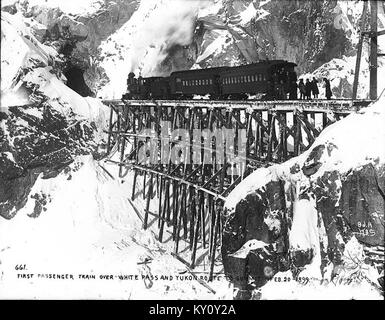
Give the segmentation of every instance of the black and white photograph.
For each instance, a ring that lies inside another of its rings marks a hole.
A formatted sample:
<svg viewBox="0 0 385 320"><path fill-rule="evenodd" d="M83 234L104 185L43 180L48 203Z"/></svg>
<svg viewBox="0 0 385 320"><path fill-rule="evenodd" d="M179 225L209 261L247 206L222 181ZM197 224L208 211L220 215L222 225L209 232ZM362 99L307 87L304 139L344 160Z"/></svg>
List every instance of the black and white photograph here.
<svg viewBox="0 0 385 320"><path fill-rule="evenodd" d="M0 300L153 300L153 305L143 311L149 319L154 315L183 319L188 313L196 315L239 315L236 302L249 300L384 300L385 118L385 1L362 0L1 0L0 196ZM171 300L207 301L190 308L173 306ZM167 307L154 301L168 301Z"/></svg>

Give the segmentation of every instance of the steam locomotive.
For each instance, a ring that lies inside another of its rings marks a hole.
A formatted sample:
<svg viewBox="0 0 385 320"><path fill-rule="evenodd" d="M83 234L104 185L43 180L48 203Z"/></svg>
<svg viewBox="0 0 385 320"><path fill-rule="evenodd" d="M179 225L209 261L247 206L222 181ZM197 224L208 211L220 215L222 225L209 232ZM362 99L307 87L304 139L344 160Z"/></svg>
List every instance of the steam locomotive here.
<svg viewBox="0 0 385 320"><path fill-rule="evenodd" d="M211 99L216 100L221 99L242 100L252 98L264 100L293 100L297 99L297 75L295 71L296 64L283 60L264 60L256 63L234 67L219 67L203 69L189 70L173 72L169 77L138 77L137 79L132 71L128 76L127 83L127 92L121 97L124 100L173 99L191 99L195 96L207 96Z"/></svg>

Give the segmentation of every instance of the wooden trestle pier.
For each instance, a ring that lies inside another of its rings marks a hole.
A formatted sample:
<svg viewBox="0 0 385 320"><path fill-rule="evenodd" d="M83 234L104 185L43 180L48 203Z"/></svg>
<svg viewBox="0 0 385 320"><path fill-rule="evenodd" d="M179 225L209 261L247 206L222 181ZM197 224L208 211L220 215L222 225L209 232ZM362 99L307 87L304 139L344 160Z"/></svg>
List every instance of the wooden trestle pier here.
<svg viewBox="0 0 385 320"><path fill-rule="evenodd" d="M221 238L222 211L225 198L241 180L256 168L284 161L305 151L326 126L368 105L370 101L358 100L271 101L249 101L167 100L148 101L136 100L111 100L103 102L111 108L108 135L108 152L119 151L119 159L108 160L120 166L119 175L123 176L123 168L133 169L133 180L132 201L140 193L146 203L143 224L145 230L149 225L149 216L158 218L159 241L164 241L165 228L170 229L175 245L175 256L179 255L181 239L188 244L191 254L190 267L194 268L196 264L198 247L208 250L211 278ZM245 170L235 170L233 164L228 158L229 149L222 145L223 140L212 140L207 144L200 138L195 140L193 131L197 129L213 131L224 128L234 130L234 147L232 152L244 160ZM197 163L191 163L191 158L186 157L178 162L173 162L170 156L164 161L161 154L167 147L169 153L181 140L173 132L183 128L189 135L182 148L186 154L192 155L197 150L209 151L209 157L198 157L201 161ZM146 143L153 152L152 161L143 162L140 158L140 150ZM245 143L241 145L236 136L238 131L243 129L246 137ZM226 154L221 163L217 162L219 149ZM157 210L150 210L152 201L157 198ZM164 130L163 126L166 120L170 125L170 130ZM136 190L140 184L143 190ZM143 183L139 184L139 179L143 179Z"/></svg>

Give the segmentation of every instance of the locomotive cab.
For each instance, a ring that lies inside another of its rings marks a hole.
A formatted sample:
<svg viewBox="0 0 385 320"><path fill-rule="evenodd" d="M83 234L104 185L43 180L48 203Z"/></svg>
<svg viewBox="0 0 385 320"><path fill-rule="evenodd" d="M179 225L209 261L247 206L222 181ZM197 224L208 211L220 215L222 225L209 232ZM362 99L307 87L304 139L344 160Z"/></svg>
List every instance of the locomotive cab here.
<svg viewBox="0 0 385 320"><path fill-rule="evenodd" d="M141 77L135 78L135 74L131 72L128 76L127 81L127 88L126 93L121 98L125 100L142 99L165 99L169 98L169 83L168 78L160 77Z"/></svg>

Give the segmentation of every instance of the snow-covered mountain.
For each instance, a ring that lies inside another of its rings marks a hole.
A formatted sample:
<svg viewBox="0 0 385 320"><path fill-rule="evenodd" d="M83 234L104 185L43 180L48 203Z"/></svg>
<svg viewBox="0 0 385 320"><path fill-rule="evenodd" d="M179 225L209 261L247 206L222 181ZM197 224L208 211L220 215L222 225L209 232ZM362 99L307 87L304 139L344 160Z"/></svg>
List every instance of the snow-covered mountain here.
<svg viewBox="0 0 385 320"><path fill-rule="evenodd" d="M126 197L130 186L127 180L113 180L109 174L114 168L105 168L98 160L105 155L105 136L103 132L107 125L108 109L95 97L120 98L125 89L127 74L131 71L144 76L164 75L176 70L224 65L237 65L267 58L281 58L297 62L299 74L331 78L335 96L350 96L362 3L358 1L196 0L44 0L7 0L1 2L1 89L0 124L0 297L20 297L53 298L46 292L66 292L69 297L90 298L222 298L232 294L227 281L215 284L217 291L215 296L196 281L184 282L171 281L154 283L146 280L166 269L173 274L183 274L187 270L169 254L171 248L159 244L151 231L141 232L135 211ZM40 279L33 279L28 285L28 290L22 292L10 271L21 258L36 272L68 272L82 265L85 273L109 272L116 274L138 273L145 276L134 291L131 282L114 282L107 288L102 279L90 284L77 279L77 285L70 287L63 283L61 289ZM368 72L366 44L361 75L360 97L367 97ZM379 29L385 28L384 5L379 5ZM272 297L270 282L265 292L265 297ZM385 85L379 76L380 91ZM366 115L377 115L375 108ZM151 266L142 262L153 261Z"/></svg>
<svg viewBox="0 0 385 320"><path fill-rule="evenodd" d="M125 79L130 71L146 76L164 75L176 70L224 65L238 65L264 59L279 58L297 62L299 74L309 74L320 68L314 75L325 75L331 78L335 96L349 96L352 84L352 70L354 66L363 2L358 0L350 1L325 1L235 0L125 0L113 1L89 0L60 2L55 0L44 1L9 0L2 3L2 9L18 17L24 16L30 30L40 42L57 50L63 60L61 69L70 78L74 67L85 80L82 91L77 83L69 85L77 86L82 95L95 95L105 98L119 98L125 90ZM359 96L366 97L368 82L367 70L368 46L365 44ZM336 58L350 70L328 70L327 63ZM379 4L379 29L385 29L384 4ZM385 39L379 37L380 50L385 47ZM381 80L378 87L383 88L385 84ZM384 65L380 58L380 71Z"/></svg>

